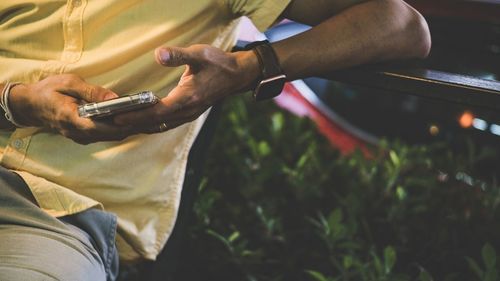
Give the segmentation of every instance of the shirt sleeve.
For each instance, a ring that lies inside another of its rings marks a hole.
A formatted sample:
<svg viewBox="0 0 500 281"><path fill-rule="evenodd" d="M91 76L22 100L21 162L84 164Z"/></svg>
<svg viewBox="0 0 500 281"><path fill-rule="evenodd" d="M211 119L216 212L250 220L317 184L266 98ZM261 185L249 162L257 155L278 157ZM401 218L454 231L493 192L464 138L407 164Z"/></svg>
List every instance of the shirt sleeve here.
<svg viewBox="0 0 500 281"><path fill-rule="evenodd" d="M268 28L276 21L279 16L285 9L287 7L291 0L226 0L226 4L227 4L232 14L236 17L245 16L249 17L257 28L262 32Z"/></svg>

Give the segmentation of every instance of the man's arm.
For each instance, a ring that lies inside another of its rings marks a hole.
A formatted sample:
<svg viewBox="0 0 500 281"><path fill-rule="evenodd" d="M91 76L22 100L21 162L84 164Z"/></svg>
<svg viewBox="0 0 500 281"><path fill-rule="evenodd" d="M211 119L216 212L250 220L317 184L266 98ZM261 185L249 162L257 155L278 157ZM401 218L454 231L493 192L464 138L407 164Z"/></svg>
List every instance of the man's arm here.
<svg viewBox="0 0 500 281"><path fill-rule="evenodd" d="M347 67L386 60L416 57L425 57L429 53L431 42L427 24L421 15L405 2L398 0L374 0L361 3L357 0L329 1L294 0L284 12L284 17L300 22L317 26L310 30L288 39L273 44L282 68L290 79L300 78L320 74Z"/></svg>
<svg viewBox="0 0 500 281"><path fill-rule="evenodd" d="M314 1L306 0L294 0L284 12L285 17L302 22L317 25L306 32L273 44L282 68L290 80L320 74L347 67L390 59L417 57L426 57L430 48L430 38L427 25L420 14L401 0L373 0L359 3L359 0ZM187 48L171 47L164 47L156 49L156 58L159 64L169 67L188 65L178 85L154 107L138 112L126 113L115 118L115 123L149 127L153 124L166 123L168 130L195 119L219 99L249 88L259 76L260 72L257 56L251 51L228 53L207 45L195 45Z"/></svg>

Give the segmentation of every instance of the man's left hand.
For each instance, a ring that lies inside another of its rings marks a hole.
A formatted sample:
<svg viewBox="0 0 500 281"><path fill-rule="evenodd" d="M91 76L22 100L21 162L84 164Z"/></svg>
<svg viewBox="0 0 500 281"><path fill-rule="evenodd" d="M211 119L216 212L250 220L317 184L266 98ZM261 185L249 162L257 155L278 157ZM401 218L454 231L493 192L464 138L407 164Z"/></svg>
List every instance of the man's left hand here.
<svg viewBox="0 0 500 281"><path fill-rule="evenodd" d="M177 86L164 98L157 104L150 108L133 112L125 113L115 117L114 122L121 125L140 125L144 127L144 132L148 133L168 130L194 120L219 100L229 95L248 89L259 74L258 61L252 51L229 53L208 45L194 45L186 48L174 47L165 47L157 49L155 53L157 62L167 67L187 66Z"/></svg>

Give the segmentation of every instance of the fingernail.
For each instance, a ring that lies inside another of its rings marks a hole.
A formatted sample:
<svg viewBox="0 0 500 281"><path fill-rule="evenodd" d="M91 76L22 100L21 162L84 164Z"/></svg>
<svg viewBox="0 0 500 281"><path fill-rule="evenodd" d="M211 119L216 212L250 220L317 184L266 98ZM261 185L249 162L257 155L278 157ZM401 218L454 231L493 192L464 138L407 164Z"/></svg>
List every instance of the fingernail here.
<svg viewBox="0 0 500 281"><path fill-rule="evenodd" d="M163 64L167 63L170 58L170 53L167 49L159 48L161 49L157 49L157 58L161 64Z"/></svg>
<svg viewBox="0 0 500 281"><path fill-rule="evenodd" d="M119 97L114 93L107 93L104 97L105 100L108 100Z"/></svg>

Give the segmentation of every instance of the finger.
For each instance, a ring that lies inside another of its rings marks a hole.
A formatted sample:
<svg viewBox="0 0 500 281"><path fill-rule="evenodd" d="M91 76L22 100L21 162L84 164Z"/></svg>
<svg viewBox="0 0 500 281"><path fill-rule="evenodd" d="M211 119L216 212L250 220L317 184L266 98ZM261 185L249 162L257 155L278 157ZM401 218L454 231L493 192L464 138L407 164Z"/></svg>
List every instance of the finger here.
<svg viewBox="0 0 500 281"><path fill-rule="evenodd" d="M57 89L58 92L63 93L88 102L97 102L107 100L118 97L118 95L112 91L99 86L92 85L85 82L83 79L76 75L70 74L61 75L59 83L60 85Z"/></svg>
<svg viewBox="0 0 500 281"><path fill-rule="evenodd" d="M76 98L81 99L87 102L98 102L116 98L119 96L112 91L101 87L87 84L77 85L67 93Z"/></svg>
<svg viewBox="0 0 500 281"><path fill-rule="evenodd" d="M114 117L114 124L121 126L128 125L147 125L152 124L161 123L161 121L167 121L169 122L174 120L188 118L193 115L197 112L194 110L183 107L178 103L174 103L170 105L165 105L169 103L166 102L155 105L162 108L148 110L146 109L119 114Z"/></svg>
<svg viewBox="0 0 500 281"><path fill-rule="evenodd" d="M106 123L102 122L95 122L95 126L93 131L89 132L91 137L98 136L101 141L117 141L122 140L127 137L131 135L139 133L140 129L132 126L127 126L121 127Z"/></svg>
<svg viewBox="0 0 500 281"><path fill-rule="evenodd" d="M157 123L159 122L161 115L161 109L158 108L162 106L161 101L155 105L151 107L146 108L119 114L113 117L113 123L119 126L134 125Z"/></svg>
<svg viewBox="0 0 500 281"><path fill-rule="evenodd" d="M197 118L187 118L183 119L169 122L164 122L147 127L142 133L152 134L157 133L162 133L178 127L184 124L188 123L192 121Z"/></svg>
<svg viewBox="0 0 500 281"><path fill-rule="evenodd" d="M192 53L192 49L188 48L174 47L160 47L155 50L155 58L158 63L162 65L167 66L174 67L184 65L186 64L191 65L198 64Z"/></svg>
<svg viewBox="0 0 500 281"><path fill-rule="evenodd" d="M183 91L180 87L176 87L164 98L154 106L149 108L123 113L115 116L114 119L115 124L119 125L136 124L153 124L160 123L163 121L171 121L172 119L185 118L193 113L194 110L189 103L189 95L183 95Z"/></svg>
<svg viewBox="0 0 500 281"><path fill-rule="evenodd" d="M77 118L74 122L74 128L70 130L66 130L61 133L67 137L80 144L87 144L100 141L117 141L122 140L127 137L134 134L138 133L139 129L134 127L130 126L119 127L105 122L97 121L92 120L87 118Z"/></svg>

